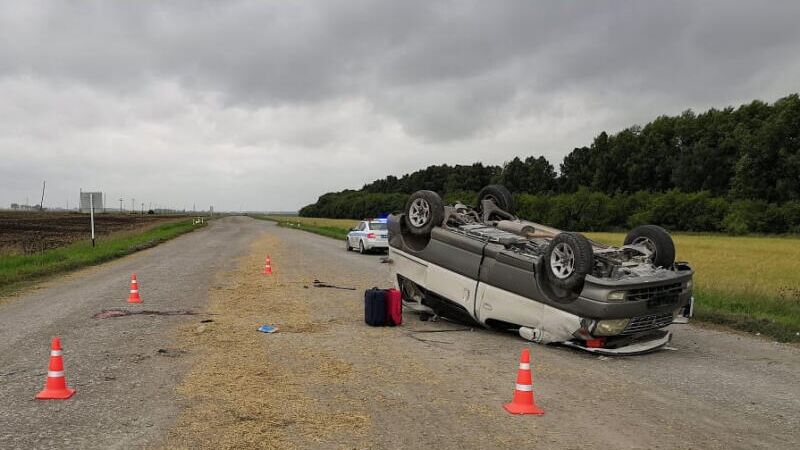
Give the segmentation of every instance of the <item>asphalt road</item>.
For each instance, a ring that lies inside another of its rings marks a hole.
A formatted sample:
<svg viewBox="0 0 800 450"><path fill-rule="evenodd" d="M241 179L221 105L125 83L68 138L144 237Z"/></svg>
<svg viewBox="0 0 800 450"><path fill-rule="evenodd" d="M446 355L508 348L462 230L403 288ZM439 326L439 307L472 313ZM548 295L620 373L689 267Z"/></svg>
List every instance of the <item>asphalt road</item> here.
<svg viewBox="0 0 800 450"><path fill-rule="evenodd" d="M184 322L201 320L199 316L135 316L101 319L91 318L94 314L107 309L176 311L191 310L202 312L207 300L209 286L215 273L246 250L251 241L265 231L265 223L241 217L233 217L214 221L206 228L119 260L46 283L40 289L0 302L0 448L129 448L149 445L162 439L182 404L173 388L188 368L188 358L174 348L175 328ZM62 337L67 383L78 392L68 401L34 401L33 397L44 385L49 355L50 338L54 336ZM131 272L137 272L143 304L131 307L127 302Z"/></svg>
<svg viewBox="0 0 800 450"><path fill-rule="evenodd" d="M112 319L91 319L94 312L125 305L129 272L138 271L145 309L204 309L214 275L229 270L234 258L247 255L250 244L266 237L280 243L271 248L280 259L272 287L264 285L265 298L301 305L309 323L263 341L264 356L285 362L274 369L307 373L317 367L290 357L313 349L331 382L305 386L302 378L287 385L287 390L300 390L316 404L364 418L357 433L354 425L306 441L302 432L307 421L274 421L292 431L285 436L294 447L335 448L700 448L800 448L800 348L732 332L716 331L691 325L673 326L675 336L669 350L635 357L603 358L560 347L531 345L512 335L483 330L428 333L435 330L463 328L447 322L423 322L406 312L402 328L367 328L361 319L361 288L389 284L389 265L378 263L378 256L346 253L341 242L244 218L230 218L153 249L52 283L0 306L0 448L80 447L85 448L123 448L161 445L177 414L188 401L173 390L197 358L172 340L177 326L199 320L200 316L136 316ZM541 417L513 417L504 412L501 405L511 399L519 353L526 345L531 349L537 402L547 413ZM68 382L79 390L73 399L62 402L31 401L45 380L49 338L55 334L63 337ZM360 289L349 291L306 288L301 284L315 278ZM281 316L279 308L270 311L275 322L304 319ZM241 302L265 300L249 291L239 296ZM238 284L227 286L233 299ZM227 425L215 423L215 435ZM255 413L246 420L258 421Z"/></svg>

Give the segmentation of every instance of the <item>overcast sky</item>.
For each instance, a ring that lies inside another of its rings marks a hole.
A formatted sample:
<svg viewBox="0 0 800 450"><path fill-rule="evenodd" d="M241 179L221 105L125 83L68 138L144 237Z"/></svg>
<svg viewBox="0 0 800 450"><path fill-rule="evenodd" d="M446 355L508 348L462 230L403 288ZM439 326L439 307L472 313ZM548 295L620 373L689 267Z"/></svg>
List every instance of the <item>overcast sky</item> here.
<svg viewBox="0 0 800 450"><path fill-rule="evenodd" d="M218 210L296 210L326 192L359 186L389 174L400 175L432 164L481 162L498 165L516 156L544 155L556 166L573 147L586 145L602 130L614 131L667 114L739 104L757 98L771 102L800 89L800 1L724 1L670 2L498 1L258 1L94 2L26 0L0 3L0 207L16 202L38 203L43 179L48 185L45 206L76 206L79 188L103 190L116 206L119 199L185 208L214 206Z"/></svg>

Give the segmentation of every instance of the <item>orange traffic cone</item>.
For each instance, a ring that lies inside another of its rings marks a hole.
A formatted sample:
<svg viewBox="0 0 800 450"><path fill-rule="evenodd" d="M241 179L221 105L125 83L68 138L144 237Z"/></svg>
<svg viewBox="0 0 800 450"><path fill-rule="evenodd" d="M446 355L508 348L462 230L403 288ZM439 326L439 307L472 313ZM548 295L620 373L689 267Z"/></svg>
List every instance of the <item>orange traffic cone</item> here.
<svg viewBox="0 0 800 450"><path fill-rule="evenodd" d="M129 297L128 299L128 303L142 303L139 293L137 277L134 272L131 276L131 284Z"/></svg>
<svg viewBox="0 0 800 450"><path fill-rule="evenodd" d="M273 273L271 265L271 260L270 256L267 256L265 261L265 265L264 274L270 275Z"/></svg>
<svg viewBox="0 0 800 450"><path fill-rule="evenodd" d="M530 356L529 349L525 348L521 354L518 372L515 390L512 402L504 405L505 410L513 414L530 414L541 415L545 412L535 405L532 381L532 374L530 366Z"/></svg>
<svg viewBox="0 0 800 450"><path fill-rule="evenodd" d="M45 388L34 397L37 399L69 399L76 391L67 387L63 369L62 351L60 338L54 337L51 344L50 360L47 375Z"/></svg>

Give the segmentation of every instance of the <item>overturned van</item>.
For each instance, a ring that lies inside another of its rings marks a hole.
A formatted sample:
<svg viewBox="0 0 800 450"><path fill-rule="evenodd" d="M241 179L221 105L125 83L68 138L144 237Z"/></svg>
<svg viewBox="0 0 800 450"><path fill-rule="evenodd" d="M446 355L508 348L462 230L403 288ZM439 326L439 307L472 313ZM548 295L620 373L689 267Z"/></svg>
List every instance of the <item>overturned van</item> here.
<svg viewBox="0 0 800 450"><path fill-rule="evenodd" d="M444 206L439 195L431 191L418 191L410 197L402 213L391 215L388 222L390 254L397 286L402 291L404 307L418 311L491 328L516 331L524 338L541 343L559 343L601 354L637 354L655 350L669 343L672 334L664 328L673 323L687 323L693 308L692 283L693 271L687 263L675 262L674 242L666 231L654 225L641 226L629 232L622 247L612 247L592 241L578 233L566 232L517 218L514 214L513 197L502 185L490 185L480 191L476 209L460 204Z"/></svg>

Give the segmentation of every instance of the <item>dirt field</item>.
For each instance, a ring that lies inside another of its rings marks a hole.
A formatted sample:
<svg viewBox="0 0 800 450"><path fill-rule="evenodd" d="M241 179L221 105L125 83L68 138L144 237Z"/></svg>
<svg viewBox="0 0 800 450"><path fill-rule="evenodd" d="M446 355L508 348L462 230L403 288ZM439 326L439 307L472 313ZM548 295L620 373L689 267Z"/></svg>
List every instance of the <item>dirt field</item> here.
<svg viewBox="0 0 800 450"><path fill-rule="evenodd" d="M26 254L63 246L79 240L90 238L90 218L88 214L66 213L49 213L0 211L0 254L7 253L19 253ZM161 216L126 214L96 214L95 219L95 231L97 236L102 236L114 233L135 231L145 229L151 226L176 219L170 216Z"/></svg>

